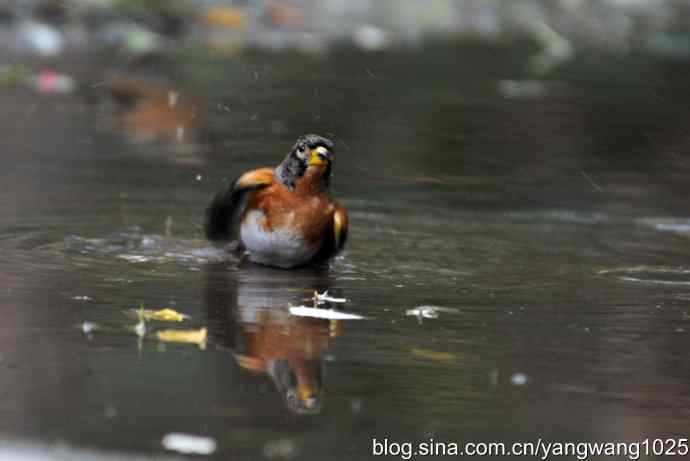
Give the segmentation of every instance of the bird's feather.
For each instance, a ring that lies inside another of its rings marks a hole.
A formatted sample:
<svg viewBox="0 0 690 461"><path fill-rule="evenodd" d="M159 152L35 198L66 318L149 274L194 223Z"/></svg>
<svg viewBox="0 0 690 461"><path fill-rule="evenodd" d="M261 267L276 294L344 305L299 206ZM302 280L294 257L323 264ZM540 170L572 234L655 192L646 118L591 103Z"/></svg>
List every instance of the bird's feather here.
<svg viewBox="0 0 690 461"><path fill-rule="evenodd" d="M346 209L338 203L336 203L336 209L333 218L333 228L335 239L334 244L335 248L335 252L341 251L346 242L348 234L348 214Z"/></svg>
<svg viewBox="0 0 690 461"><path fill-rule="evenodd" d="M245 174L216 195L207 210L205 227L206 237L212 241L229 241L233 239L236 224L244 213L253 193L258 190L269 185L273 182L273 171L267 168L252 171Z"/></svg>
<svg viewBox="0 0 690 461"><path fill-rule="evenodd" d="M333 214L317 255L313 259L314 262L322 262L338 254L343 248L346 242L348 234L348 217L347 210L340 203L336 202Z"/></svg>

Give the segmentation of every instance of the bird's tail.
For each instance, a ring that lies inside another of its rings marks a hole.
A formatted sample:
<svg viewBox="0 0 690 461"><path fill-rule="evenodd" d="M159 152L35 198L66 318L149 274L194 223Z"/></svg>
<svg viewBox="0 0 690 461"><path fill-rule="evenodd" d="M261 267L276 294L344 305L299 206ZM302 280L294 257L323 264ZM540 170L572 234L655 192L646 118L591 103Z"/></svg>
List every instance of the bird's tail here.
<svg viewBox="0 0 690 461"><path fill-rule="evenodd" d="M233 182L230 185L216 195L209 206L206 211L205 232L208 239L212 241L217 241L226 242L233 239L234 223L239 212L238 207L242 194L233 187Z"/></svg>

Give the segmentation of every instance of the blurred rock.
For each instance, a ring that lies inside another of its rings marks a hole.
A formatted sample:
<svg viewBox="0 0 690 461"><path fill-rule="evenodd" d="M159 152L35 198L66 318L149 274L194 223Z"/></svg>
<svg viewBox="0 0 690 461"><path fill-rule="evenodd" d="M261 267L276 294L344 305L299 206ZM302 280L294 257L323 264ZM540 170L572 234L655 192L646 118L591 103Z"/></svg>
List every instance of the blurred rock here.
<svg viewBox="0 0 690 461"><path fill-rule="evenodd" d="M165 38L158 34L140 25L133 22L115 22L106 25L97 33L96 38L102 44L114 48L128 56L135 57L146 55L153 54L162 50L165 43Z"/></svg>
<svg viewBox="0 0 690 461"><path fill-rule="evenodd" d="M201 41L208 47L214 51L229 55L233 55L239 53L244 47L246 40L246 31L248 23L248 13L245 9L238 7L222 5L216 5L205 10L200 16L200 29L199 33Z"/></svg>
<svg viewBox="0 0 690 461"><path fill-rule="evenodd" d="M65 94L73 92L76 86L76 84L73 78L67 75L51 70L44 70L29 79L30 85L40 93L55 94Z"/></svg>
<svg viewBox="0 0 690 461"><path fill-rule="evenodd" d="M47 24L35 21L26 21L17 25L16 38L17 49L21 52L38 55L42 57L52 57L57 56L63 52L65 45L65 41L61 32L56 28Z"/></svg>
<svg viewBox="0 0 690 461"><path fill-rule="evenodd" d="M304 27L305 23L305 19L303 14L297 6L289 2L269 1L267 8L267 14L270 19L271 26L278 28L287 28L298 29Z"/></svg>
<svg viewBox="0 0 690 461"><path fill-rule="evenodd" d="M390 33L378 27L370 25L363 25L355 30L353 36L354 43L360 48L369 51L380 51L390 47L392 40Z"/></svg>
<svg viewBox="0 0 690 461"><path fill-rule="evenodd" d="M534 74L548 73L572 57L578 48L596 48L614 52L626 52L637 49L677 59L690 55L690 2L669 0L555 0L547 2L540 0L425 0L385 1L363 0L317 2L304 0L185 0L177 2L149 2L130 0L10 0L0 3L0 49L10 48L19 53L44 57L56 57L74 45L96 48L113 46L131 56L162 52L173 52L181 45L198 42L215 51L233 55L249 47L277 52L295 50L307 53L324 53L335 43L351 42L361 49L375 51L396 47L417 46L433 39L457 40L506 41L525 38L540 46L541 52L533 56L528 64Z"/></svg>
<svg viewBox="0 0 690 461"><path fill-rule="evenodd" d="M102 89L108 92L108 99L115 105L101 106L101 112L105 112L106 119L115 116L114 128L121 131L133 140L140 142L159 141L177 143L188 143L193 141L197 134L200 126L200 102L193 96L176 86L150 78L132 76L118 72L109 76L103 83Z"/></svg>
<svg viewBox="0 0 690 461"><path fill-rule="evenodd" d="M0 84L5 85L14 85L23 84L26 80L28 76L28 70L24 66L20 65L0 65Z"/></svg>

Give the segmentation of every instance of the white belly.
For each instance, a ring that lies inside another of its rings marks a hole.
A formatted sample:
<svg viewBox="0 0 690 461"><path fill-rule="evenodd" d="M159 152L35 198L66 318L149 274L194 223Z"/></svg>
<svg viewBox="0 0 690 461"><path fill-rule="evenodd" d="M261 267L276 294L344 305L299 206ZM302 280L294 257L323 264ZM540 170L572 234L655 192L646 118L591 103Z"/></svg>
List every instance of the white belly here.
<svg viewBox="0 0 690 461"><path fill-rule="evenodd" d="M310 247L298 234L287 229L276 229L272 231L267 231L261 226L264 216L261 211L255 210L247 213L242 221L240 228L240 237L249 254L249 259L254 262L286 268L293 267L307 262L318 252L318 247Z"/></svg>

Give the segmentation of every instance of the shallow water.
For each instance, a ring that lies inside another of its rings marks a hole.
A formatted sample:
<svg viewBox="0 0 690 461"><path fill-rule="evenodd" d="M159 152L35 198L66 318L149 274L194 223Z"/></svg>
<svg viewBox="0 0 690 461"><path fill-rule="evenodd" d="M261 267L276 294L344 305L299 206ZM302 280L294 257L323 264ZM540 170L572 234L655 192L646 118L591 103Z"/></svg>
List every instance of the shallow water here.
<svg viewBox="0 0 690 461"><path fill-rule="evenodd" d="M470 441L555 440L641 440L647 437L681 435L687 429L690 368L685 356L690 345L690 255L688 221L688 66L635 58L590 58L570 64L522 100L501 94L501 81L523 79L524 53L519 50L453 49L371 57L342 50L329 59L253 56L222 62L187 58L179 64L202 99L205 128L214 135L183 151L161 143L137 143L94 122L96 109L78 95L51 98L12 88L1 88L0 139L5 160L0 176L0 297L4 317L0 331L0 434L102 449L162 453L161 438L170 431L206 435L218 441L218 458L277 459L362 459L371 455L371 439ZM206 244L201 228L204 207L223 183L249 168L277 164L299 133L330 133L338 143L333 193L350 208L351 230L347 251L324 270L284 271L244 265ZM329 306L367 318L340 322L289 316L289 305L310 304L314 289L348 301ZM132 309L171 307L191 317L182 325L148 321L144 338L137 337ZM159 342L155 332L171 328L200 329L209 330L205 345ZM437 319L405 315L417 306L441 306Z"/></svg>

